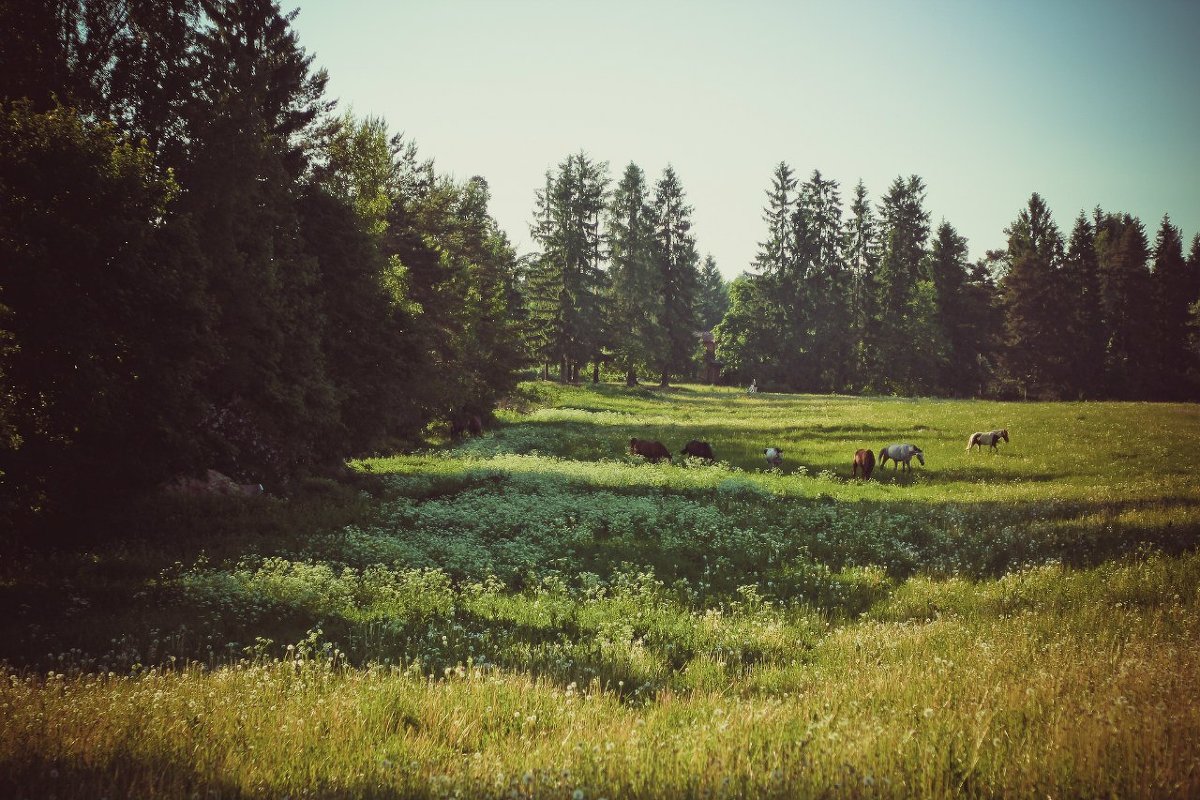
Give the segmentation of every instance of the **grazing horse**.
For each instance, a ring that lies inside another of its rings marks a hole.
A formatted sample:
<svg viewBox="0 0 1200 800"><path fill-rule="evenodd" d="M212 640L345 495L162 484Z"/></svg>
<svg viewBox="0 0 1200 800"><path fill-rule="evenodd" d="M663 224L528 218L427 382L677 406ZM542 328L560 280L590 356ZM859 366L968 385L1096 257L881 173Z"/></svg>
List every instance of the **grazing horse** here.
<svg viewBox="0 0 1200 800"><path fill-rule="evenodd" d="M696 440L690 440L681 451L681 455L706 460L711 462L715 460L711 446L708 442Z"/></svg>
<svg viewBox="0 0 1200 800"><path fill-rule="evenodd" d="M916 445L905 443L885 446L879 453L879 464L882 469L889 457L894 463L894 471L902 463L906 469L911 470L910 460L915 456L924 467L925 463L922 451Z"/></svg>
<svg viewBox="0 0 1200 800"><path fill-rule="evenodd" d="M771 467L778 467L781 465L783 458L783 450L777 447L767 447L763 452L765 458L770 468Z"/></svg>
<svg viewBox="0 0 1200 800"><path fill-rule="evenodd" d="M873 451L869 449L858 449L854 456L852 466L852 477L858 477L858 473L861 468L863 480L869 480L875 465L875 457Z"/></svg>
<svg viewBox="0 0 1200 800"><path fill-rule="evenodd" d="M664 458L670 463L671 457L670 453L664 445L657 441L632 438L629 445L631 455L642 456L652 463L656 463Z"/></svg>
<svg viewBox="0 0 1200 800"><path fill-rule="evenodd" d="M969 451L974 447L987 445L994 451L998 451L998 441L1002 439L1006 442L1009 442L1009 434L1006 428L987 432L976 432L971 435L966 449Z"/></svg>

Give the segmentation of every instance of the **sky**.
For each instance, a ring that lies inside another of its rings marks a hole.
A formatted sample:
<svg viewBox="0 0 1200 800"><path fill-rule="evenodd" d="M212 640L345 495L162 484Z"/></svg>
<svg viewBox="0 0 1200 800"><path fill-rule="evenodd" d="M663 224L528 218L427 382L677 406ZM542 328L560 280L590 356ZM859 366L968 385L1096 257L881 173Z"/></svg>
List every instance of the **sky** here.
<svg viewBox="0 0 1200 800"><path fill-rule="evenodd" d="M691 203L698 250L712 255L727 279L750 267L765 230L762 214L773 169L783 160L804 180L815 170L839 182L844 207L860 179L876 205L896 176L921 175L933 229L946 220L967 240L972 260L1006 244L1003 232L1036 191L1046 200L1065 236L1081 210L1123 211L1140 217L1152 242L1165 212L1183 231L1186 246L1200 229L1200 1L1168 0L1147 3L1070 0L815 2L621 2L281 0L284 11L300 8L294 23L301 44L330 75L329 94L358 115L381 116L435 162L438 172L463 180L481 174L492 190L491 212L521 254L536 249L528 233L536 195L547 171L580 150L607 164L614 183L631 160L654 182L672 164Z"/></svg>

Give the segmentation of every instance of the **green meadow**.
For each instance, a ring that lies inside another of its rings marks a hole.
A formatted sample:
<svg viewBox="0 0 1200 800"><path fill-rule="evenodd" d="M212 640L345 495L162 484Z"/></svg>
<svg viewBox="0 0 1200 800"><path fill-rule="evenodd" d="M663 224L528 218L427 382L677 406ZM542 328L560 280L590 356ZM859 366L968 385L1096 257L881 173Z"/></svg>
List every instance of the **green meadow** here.
<svg viewBox="0 0 1200 800"><path fill-rule="evenodd" d="M8 797L391 798L1080 797L1195 797L1200 792L1200 478L1191 462L1200 442L1200 406L1180 404L1028 403L763 394L688 386L668 390L524 384L485 436L353 463L346 480L309 479L282 498L154 498L95 522L91 546L10 548L0 565L0 795ZM878 469L869 482L850 478L852 454L910 441L925 450L925 466ZM675 463L650 465L625 453L633 436L663 441ZM996 452L965 449L970 432L998 428L1012 433ZM679 449L691 438L711 442L717 464L681 459ZM783 467L768 470L762 450L782 447Z"/></svg>

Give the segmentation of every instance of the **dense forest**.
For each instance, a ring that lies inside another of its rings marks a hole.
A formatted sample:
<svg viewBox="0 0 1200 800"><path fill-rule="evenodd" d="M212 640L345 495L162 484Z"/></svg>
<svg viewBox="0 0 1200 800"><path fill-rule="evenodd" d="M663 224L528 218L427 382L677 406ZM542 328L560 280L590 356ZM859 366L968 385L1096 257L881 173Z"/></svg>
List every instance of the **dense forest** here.
<svg viewBox="0 0 1200 800"><path fill-rule="evenodd" d="M339 111L284 12L272 0L0 0L0 165L0 521L89 508L207 468L280 487L297 476L336 469L347 457L416 444L431 426L487 416L525 373L566 381L617 375L629 384L695 379L707 358L698 333L713 330L722 380L798 391L1055 398L1194 399L1200 382L1200 235L1186 253L1181 230L1164 216L1152 241L1140 219L1101 208L1081 213L1066 236L1036 193L1006 227L1007 248L971 263L964 238L946 221L933 229L921 177L897 178L876 204L860 181L844 208L839 184L816 171L803 183L781 162L767 189L764 238L751 268L727 286L711 256L702 259L682 178L668 165L656 180L631 163L613 185L607 164L579 151L552 167L533 200L530 231L537 251L520 255L489 213L488 181L447 177L380 118Z"/></svg>

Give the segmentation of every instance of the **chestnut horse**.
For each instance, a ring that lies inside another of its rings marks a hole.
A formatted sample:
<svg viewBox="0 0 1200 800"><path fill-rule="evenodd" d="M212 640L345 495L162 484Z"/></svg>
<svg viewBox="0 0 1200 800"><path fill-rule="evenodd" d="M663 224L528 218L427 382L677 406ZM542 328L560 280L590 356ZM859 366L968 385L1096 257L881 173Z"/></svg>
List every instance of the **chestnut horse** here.
<svg viewBox="0 0 1200 800"><path fill-rule="evenodd" d="M857 478L861 468L863 480L869 480L873 471L875 464L875 457L873 451L869 449L858 449L854 456L852 466L852 477Z"/></svg>

